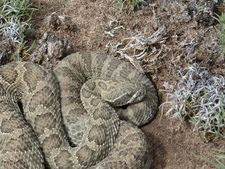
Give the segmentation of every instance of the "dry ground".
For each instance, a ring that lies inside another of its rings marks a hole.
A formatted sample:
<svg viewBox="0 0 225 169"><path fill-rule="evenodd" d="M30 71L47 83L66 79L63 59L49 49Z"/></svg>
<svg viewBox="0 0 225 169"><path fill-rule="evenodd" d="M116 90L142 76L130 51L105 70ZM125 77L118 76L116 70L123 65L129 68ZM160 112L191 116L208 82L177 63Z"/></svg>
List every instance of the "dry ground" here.
<svg viewBox="0 0 225 169"><path fill-rule="evenodd" d="M200 63L213 73L224 75L224 61L219 52L219 47L218 36L216 28L220 28L218 23L210 26L199 25L194 21L192 10L189 6L185 7L178 4L174 6L166 7L162 5L162 0L146 1L148 4L134 11L125 10L121 12L114 7L119 5L113 0L45 0L33 1L33 6L37 9L34 13L34 17L33 30L28 39L37 41L42 38L45 32L62 40L61 45L62 49L57 57L63 57L71 53L82 50L86 50L99 51L120 57L116 51L121 49L125 46L119 46L118 49L112 47L126 38L134 37L139 34L145 34L145 36L149 36L156 32L161 27L165 26L166 29L161 33L156 41L151 43L147 49L149 53L138 61L143 68L151 77L158 91L161 104L165 101L166 93L170 91L164 87L166 81L175 88L177 81L173 76L176 72L175 66L185 67L195 62ZM209 158L206 151L214 148L225 149L224 140L221 139L213 142L207 142L197 133L193 133L193 127L190 123L180 124L178 120L165 116L165 113L160 108L154 119L147 125L142 128L153 146L154 152L154 158L153 169L172 169L176 168L189 169L210 169L215 167L191 155L194 154L200 155ZM43 58L37 59L39 63L53 68L57 61L54 55L46 54ZM119 28L113 33L113 37L109 35L109 32L113 30L113 26ZM127 51L130 55L134 54L132 50ZM107 23L114 21L110 27ZM136 53L141 52L142 49L135 51ZM108 34L103 32L108 31Z"/></svg>

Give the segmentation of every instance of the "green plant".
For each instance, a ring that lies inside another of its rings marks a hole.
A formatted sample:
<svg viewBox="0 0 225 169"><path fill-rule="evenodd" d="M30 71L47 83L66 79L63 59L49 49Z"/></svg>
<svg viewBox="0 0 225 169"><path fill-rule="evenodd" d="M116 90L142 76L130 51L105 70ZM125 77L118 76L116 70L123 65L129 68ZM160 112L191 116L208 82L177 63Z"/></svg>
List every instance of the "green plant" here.
<svg viewBox="0 0 225 169"><path fill-rule="evenodd" d="M137 4L142 2L145 0L117 0L115 1L119 2L119 6L117 6L115 7L121 11L125 9L131 9L133 11ZM130 7L127 7L128 6Z"/></svg>
<svg viewBox="0 0 225 169"><path fill-rule="evenodd" d="M28 23L31 19L31 13L28 11L31 10L33 11L33 8L30 8L31 5L29 0L22 0L24 1L18 0L3 0L0 2L1 4L1 9L0 14L4 16L5 18L10 20L12 18L17 18L22 22L26 22Z"/></svg>
<svg viewBox="0 0 225 169"><path fill-rule="evenodd" d="M212 76L204 67L200 67L197 63L183 69L179 67L179 74L178 83L176 87L172 93L167 93L167 101L160 106L168 105L169 107L167 114L173 112L173 117L178 117L182 123L186 120L194 124L194 131L200 131L201 134L206 140L217 139L218 137L225 138L225 86L225 78L222 76Z"/></svg>
<svg viewBox="0 0 225 169"><path fill-rule="evenodd" d="M221 30L218 30L220 37L220 41L224 47L225 45L225 13L222 13L222 15L216 15L216 17L213 17L222 25ZM225 57L225 46L222 50L222 53Z"/></svg>
<svg viewBox="0 0 225 169"><path fill-rule="evenodd" d="M4 46L7 50L7 52L11 54L13 59L15 60L19 60L24 57L28 55L29 52L33 46L33 43L30 48L26 47L27 41L25 40L26 34L30 32L31 30L31 23L32 15L34 10L35 9L31 8L30 0L3 0L1 1L0 2L0 17L1 21L0 32Z"/></svg>
<svg viewBox="0 0 225 169"><path fill-rule="evenodd" d="M220 168L221 169L225 169L225 164L220 161L221 160L225 160L225 150L222 150L214 149L211 154L209 151L208 154L217 162L214 162L200 156L193 154L195 156L202 159L203 160L212 164L216 167Z"/></svg>

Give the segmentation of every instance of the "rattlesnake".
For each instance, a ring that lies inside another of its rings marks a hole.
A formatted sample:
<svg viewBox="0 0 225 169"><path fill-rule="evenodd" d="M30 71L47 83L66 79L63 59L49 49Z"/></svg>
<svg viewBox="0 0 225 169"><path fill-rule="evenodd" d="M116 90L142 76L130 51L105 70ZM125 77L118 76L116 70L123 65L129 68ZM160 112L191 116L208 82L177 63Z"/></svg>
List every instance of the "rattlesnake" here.
<svg viewBox="0 0 225 169"><path fill-rule="evenodd" d="M151 151L144 135L135 125L140 126L146 124L153 116L156 111L158 104L158 100L155 88L147 77L136 70L128 63L101 53L93 52L79 52L66 57L62 60L53 71L44 68L29 62L14 62L0 67L0 146L0 168L4 168L22 169L27 168L31 169L48 168L88 168L97 169L110 168L115 169L130 168L134 169L149 168L152 160ZM126 120L134 124L123 121Z"/></svg>

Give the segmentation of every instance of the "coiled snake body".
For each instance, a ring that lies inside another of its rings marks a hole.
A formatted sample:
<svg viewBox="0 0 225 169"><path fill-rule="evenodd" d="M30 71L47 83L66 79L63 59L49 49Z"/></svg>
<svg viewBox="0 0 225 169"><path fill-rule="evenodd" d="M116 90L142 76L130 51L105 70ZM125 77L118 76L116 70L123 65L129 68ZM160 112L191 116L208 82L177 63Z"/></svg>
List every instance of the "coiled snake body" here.
<svg viewBox="0 0 225 169"><path fill-rule="evenodd" d="M141 74L130 65L113 57L101 53L93 52L79 52L66 57L59 63L53 72L35 64L26 62L17 62L8 64L0 67L0 168L24 169L59 168L75 169L80 168L94 168L98 169L109 168L135 168L133 169L149 168L152 160L149 146L143 133L135 125L139 126L145 124L153 117L158 105L158 100L155 88L146 76Z"/></svg>

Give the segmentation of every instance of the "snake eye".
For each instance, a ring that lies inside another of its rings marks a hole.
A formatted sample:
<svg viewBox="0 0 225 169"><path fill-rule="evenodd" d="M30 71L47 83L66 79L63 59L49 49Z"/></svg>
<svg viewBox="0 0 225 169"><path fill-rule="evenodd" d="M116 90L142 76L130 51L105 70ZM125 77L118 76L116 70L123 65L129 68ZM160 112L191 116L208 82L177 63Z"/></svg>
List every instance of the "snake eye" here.
<svg viewBox="0 0 225 169"><path fill-rule="evenodd" d="M21 101L19 100L18 99L17 104L22 114L24 114L23 105Z"/></svg>
<svg viewBox="0 0 225 169"><path fill-rule="evenodd" d="M121 106L118 108L123 109L128 109L126 108L130 105L128 104L126 105Z"/></svg>

